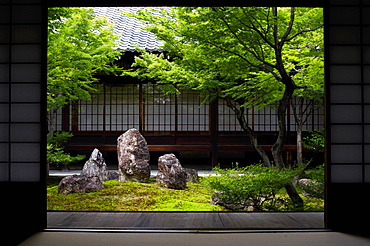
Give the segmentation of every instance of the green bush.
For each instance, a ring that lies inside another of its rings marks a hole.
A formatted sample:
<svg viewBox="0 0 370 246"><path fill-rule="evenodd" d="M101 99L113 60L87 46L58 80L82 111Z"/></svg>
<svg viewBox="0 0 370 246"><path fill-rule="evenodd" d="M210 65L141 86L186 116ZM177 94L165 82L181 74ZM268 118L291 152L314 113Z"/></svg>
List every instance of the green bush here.
<svg viewBox="0 0 370 246"><path fill-rule="evenodd" d="M324 152L325 146L325 140L324 131L316 129L312 131L308 131L309 135L309 136L303 138L302 143L305 148L313 150L315 152Z"/></svg>
<svg viewBox="0 0 370 246"><path fill-rule="evenodd" d="M276 210L276 204L282 202L276 196L280 189L294 180L296 175L302 170L300 169L291 170L291 169L268 168L261 165L253 165L245 168L229 169L215 169L215 175L209 175L205 177L202 182L210 189L214 192L213 199L214 203L225 207L228 209L237 211L242 210L251 210L255 211L270 210ZM269 206L264 207L265 202Z"/></svg>
<svg viewBox="0 0 370 246"><path fill-rule="evenodd" d="M72 156L68 153L66 153L64 147L67 142L68 142L69 138L73 136L73 134L68 132L56 132L52 138L48 140L47 147L47 159L49 164L53 164L60 165L58 164L66 165L79 161L85 158L85 156L83 155Z"/></svg>
<svg viewBox="0 0 370 246"><path fill-rule="evenodd" d="M299 182L299 186L302 191L303 194L308 197L315 198L324 199L324 192L325 188L324 183L325 183L324 178L324 164L315 168L308 171L307 170L307 175L308 181L304 182Z"/></svg>

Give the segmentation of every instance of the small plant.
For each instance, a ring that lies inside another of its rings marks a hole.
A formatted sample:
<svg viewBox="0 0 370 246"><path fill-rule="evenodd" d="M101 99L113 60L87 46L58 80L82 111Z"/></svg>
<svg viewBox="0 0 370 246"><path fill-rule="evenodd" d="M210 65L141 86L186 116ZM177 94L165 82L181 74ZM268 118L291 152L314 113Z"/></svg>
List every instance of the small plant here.
<svg viewBox="0 0 370 246"><path fill-rule="evenodd" d="M63 165L67 165L81 160L85 158L85 156L83 155L72 156L68 153L66 153L64 148L66 143L68 142L69 138L73 136L73 134L69 132L56 132L53 137L48 140L47 147L47 159L49 164Z"/></svg>
<svg viewBox="0 0 370 246"><path fill-rule="evenodd" d="M303 138L302 143L305 148L313 150L315 152L324 152L325 145L324 136L324 132L325 131L316 129L312 131L307 131L309 132L309 136Z"/></svg>
<svg viewBox="0 0 370 246"><path fill-rule="evenodd" d="M216 168L215 173L217 175L208 175L203 180L203 184L207 185L214 193L213 198L214 203L225 207L228 209L237 211L240 210L247 210L260 211L265 210L264 205L268 200L268 210L274 210L275 203L279 201L276 196L280 189L294 180L296 175L302 170L300 169L291 170L291 169L268 168L261 165L254 165L243 168L231 169L224 169Z"/></svg>

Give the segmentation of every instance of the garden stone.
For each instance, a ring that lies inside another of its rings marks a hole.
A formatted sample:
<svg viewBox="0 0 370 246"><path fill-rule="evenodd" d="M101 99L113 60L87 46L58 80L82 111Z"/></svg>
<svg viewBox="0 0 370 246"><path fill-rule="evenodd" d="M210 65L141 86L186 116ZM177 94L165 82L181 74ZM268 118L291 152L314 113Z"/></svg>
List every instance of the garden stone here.
<svg viewBox="0 0 370 246"><path fill-rule="evenodd" d="M99 177L101 181L109 180L110 179L110 175L109 171L102 154L99 150L95 148L92 153L90 157L86 162L81 173L81 175L92 176L97 176Z"/></svg>
<svg viewBox="0 0 370 246"><path fill-rule="evenodd" d="M156 178L156 182L165 186L165 187L175 189L182 190L186 188L186 183L187 175L184 169L181 165L179 161L174 154L166 154L158 158L158 172Z"/></svg>
<svg viewBox="0 0 370 246"><path fill-rule="evenodd" d="M109 179L111 180L115 179L119 179L119 175L118 172L112 171L110 171L110 174Z"/></svg>
<svg viewBox="0 0 370 246"><path fill-rule="evenodd" d="M85 193L94 192L103 189L104 187L98 176L76 175L72 175L70 176L64 177L60 182L58 186L58 193L61 194L66 195L72 193Z"/></svg>
<svg viewBox="0 0 370 246"><path fill-rule="evenodd" d="M184 168L185 171L187 176L186 181L186 182L199 183L199 178L198 173L196 169L186 168Z"/></svg>
<svg viewBox="0 0 370 246"><path fill-rule="evenodd" d="M150 177L150 168L149 164L150 158L149 150L145 138L141 135L139 131L135 129L130 129L120 136L117 140L117 153L118 157L119 179L121 181L139 182L144 183L148 182Z"/></svg>
<svg viewBox="0 0 370 246"><path fill-rule="evenodd" d="M317 188L317 186L319 183L311 179L299 179L298 184L299 185L302 187L302 195L306 197L319 198L323 198L316 195L319 191Z"/></svg>

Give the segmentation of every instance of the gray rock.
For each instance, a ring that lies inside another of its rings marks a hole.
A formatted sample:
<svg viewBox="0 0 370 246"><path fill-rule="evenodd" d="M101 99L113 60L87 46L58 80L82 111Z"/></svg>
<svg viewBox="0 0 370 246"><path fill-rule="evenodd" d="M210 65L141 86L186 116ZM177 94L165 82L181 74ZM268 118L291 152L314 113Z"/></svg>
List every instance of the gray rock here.
<svg viewBox="0 0 370 246"><path fill-rule="evenodd" d="M117 153L118 157L119 179L121 181L139 182L144 183L148 182L150 177L150 168L149 164L150 158L149 150L145 138L141 135L139 131L135 129L130 129L120 136L117 140Z"/></svg>
<svg viewBox="0 0 370 246"><path fill-rule="evenodd" d="M81 173L81 175L92 176L97 176L99 177L101 181L109 180L110 179L110 175L109 171L102 154L99 150L95 148L92 153L90 157L86 162Z"/></svg>
<svg viewBox="0 0 370 246"><path fill-rule="evenodd" d="M186 183L187 175L185 171L182 167L179 161L174 154L166 154L158 158L158 172L156 178L156 182L163 185L168 188L176 189L181 190L186 189Z"/></svg>
<svg viewBox="0 0 370 246"><path fill-rule="evenodd" d="M112 171L110 171L110 174L109 179L111 180L115 179L119 179L119 175L118 172Z"/></svg>
<svg viewBox="0 0 370 246"><path fill-rule="evenodd" d="M103 189L104 187L98 176L75 175L74 175L64 177L60 182L58 186L58 193L61 194L66 195L72 193L85 193L94 192Z"/></svg>
<svg viewBox="0 0 370 246"><path fill-rule="evenodd" d="M196 169L186 168L184 168L185 171L187 176L186 181L187 182L199 183L200 182L199 179L198 173Z"/></svg>

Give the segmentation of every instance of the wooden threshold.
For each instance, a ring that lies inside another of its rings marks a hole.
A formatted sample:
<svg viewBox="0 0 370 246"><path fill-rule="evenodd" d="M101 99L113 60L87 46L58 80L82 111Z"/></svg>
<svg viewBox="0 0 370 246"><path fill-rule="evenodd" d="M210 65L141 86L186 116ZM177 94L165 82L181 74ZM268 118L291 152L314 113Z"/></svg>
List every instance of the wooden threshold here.
<svg viewBox="0 0 370 246"><path fill-rule="evenodd" d="M308 229L324 229L324 212L69 212L51 211L47 213L48 223L48 229L113 229L128 230L203 230L207 229L216 230L287 230L299 229L303 230Z"/></svg>

